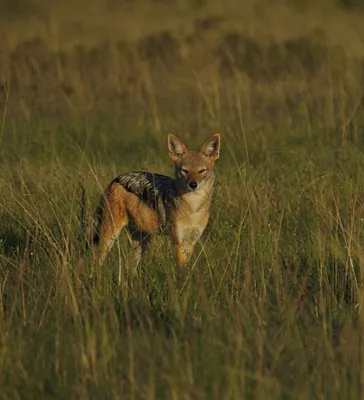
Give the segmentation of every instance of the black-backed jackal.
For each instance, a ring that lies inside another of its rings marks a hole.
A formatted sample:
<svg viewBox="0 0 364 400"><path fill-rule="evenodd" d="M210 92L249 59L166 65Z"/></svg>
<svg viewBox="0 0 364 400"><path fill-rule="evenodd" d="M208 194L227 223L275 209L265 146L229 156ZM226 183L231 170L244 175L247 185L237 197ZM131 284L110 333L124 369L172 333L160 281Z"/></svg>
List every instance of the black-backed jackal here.
<svg viewBox="0 0 364 400"><path fill-rule="evenodd" d="M175 247L177 267L180 267L187 262L194 249L196 243L205 229L209 219L214 177L213 168L215 161L219 158L220 144L220 134L216 133L207 140L200 151L189 151L182 141L172 134L168 135L168 142L169 154L175 165L175 179L163 175L146 172L134 172L122 174L114 179L108 186L101 197L100 203L94 216L95 228L92 240L93 244L98 247L99 265L103 263L122 228L126 227L130 232L137 262L140 260L149 242L151 233L160 232L169 232Z"/></svg>

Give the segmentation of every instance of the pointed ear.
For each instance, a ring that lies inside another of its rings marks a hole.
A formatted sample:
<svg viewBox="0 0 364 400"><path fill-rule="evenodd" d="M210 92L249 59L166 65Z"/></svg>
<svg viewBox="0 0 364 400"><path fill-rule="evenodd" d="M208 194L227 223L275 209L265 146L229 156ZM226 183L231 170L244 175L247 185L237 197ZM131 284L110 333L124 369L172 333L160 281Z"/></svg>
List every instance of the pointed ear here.
<svg viewBox="0 0 364 400"><path fill-rule="evenodd" d="M220 135L219 133L215 133L206 141L202 148L200 152L212 162L214 163L219 157L220 151Z"/></svg>
<svg viewBox="0 0 364 400"><path fill-rule="evenodd" d="M168 146L170 158L175 162L176 162L188 151L186 146L184 144L179 138L172 134L168 134Z"/></svg>

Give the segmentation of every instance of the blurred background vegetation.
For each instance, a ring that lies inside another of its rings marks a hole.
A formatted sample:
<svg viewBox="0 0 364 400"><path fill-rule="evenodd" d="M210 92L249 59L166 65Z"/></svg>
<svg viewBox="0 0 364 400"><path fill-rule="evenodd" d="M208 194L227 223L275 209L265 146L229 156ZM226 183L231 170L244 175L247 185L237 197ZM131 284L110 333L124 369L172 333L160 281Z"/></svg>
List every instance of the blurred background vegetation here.
<svg viewBox="0 0 364 400"><path fill-rule="evenodd" d="M188 133L206 127L231 127L242 116L247 132L264 131L267 135L278 130L292 131L292 135L306 137L319 136L323 139L333 133L340 139L360 140L360 124L363 119L363 90L364 48L363 3L358 0L323 0L319 1L287 0L226 1L188 0L70 1L2 0L0 19L0 79L12 93L8 109L9 115L21 116L25 122L33 116L86 115L116 115L126 121L131 119L160 132L183 129Z"/></svg>

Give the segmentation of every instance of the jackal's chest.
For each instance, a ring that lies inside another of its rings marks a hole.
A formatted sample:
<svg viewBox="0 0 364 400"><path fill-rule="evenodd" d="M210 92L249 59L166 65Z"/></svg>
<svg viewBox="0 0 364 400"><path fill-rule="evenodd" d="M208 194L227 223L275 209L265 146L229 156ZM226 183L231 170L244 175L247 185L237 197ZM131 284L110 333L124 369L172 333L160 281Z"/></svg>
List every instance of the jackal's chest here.
<svg viewBox="0 0 364 400"><path fill-rule="evenodd" d="M190 230L193 237L193 231L199 231L201 235L201 233L205 228L208 222L209 218L209 207L201 207L197 209L192 208L186 205L181 202L178 208L175 208L171 214L171 223L179 230Z"/></svg>
<svg viewBox="0 0 364 400"><path fill-rule="evenodd" d="M177 243L180 243L186 246L194 245L198 241L206 227L209 219L209 213L207 209L203 211L197 211L187 214L179 212L175 217L172 232L175 239Z"/></svg>

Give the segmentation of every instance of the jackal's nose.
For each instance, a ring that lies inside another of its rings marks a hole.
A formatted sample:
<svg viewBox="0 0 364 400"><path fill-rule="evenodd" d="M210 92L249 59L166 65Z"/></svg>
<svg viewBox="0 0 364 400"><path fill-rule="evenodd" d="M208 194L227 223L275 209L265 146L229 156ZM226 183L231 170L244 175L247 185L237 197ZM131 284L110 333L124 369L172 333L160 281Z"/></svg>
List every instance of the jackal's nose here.
<svg viewBox="0 0 364 400"><path fill-rule="evenodd" d="M195 181L193 181L189 183L189 187L192 189L196 189L198 185Z"/></svg>

